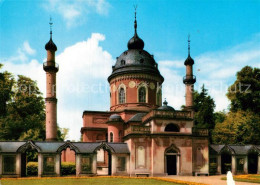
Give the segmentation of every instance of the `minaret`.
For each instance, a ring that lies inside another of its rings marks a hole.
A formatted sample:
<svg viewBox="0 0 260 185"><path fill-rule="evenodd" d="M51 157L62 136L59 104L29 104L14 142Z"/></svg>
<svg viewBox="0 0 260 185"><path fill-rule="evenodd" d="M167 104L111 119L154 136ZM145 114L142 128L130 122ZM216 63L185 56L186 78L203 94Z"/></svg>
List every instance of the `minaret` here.
<svg viewBox="0 0 260 185"><path fill-rule="evenodd" d="M59 68L57 63L55 63L55 53L57 49L56 45L55 44L52 40L52 23L53 25L51 18L50 19L50 39L48 43L46 43L45 48L47 52L47 60L48 61L43 64L43 69L45 70L46 74L46 96L45 100L46 108L46 140L49 141L53 141L57 140L57 108L56 87L56 73L58 72Z"/></svg>
<svg viewBox="0 0 260 185"><path fill-rule="evenodd" d="M193 91L194 85L192 85L196 82L196 78L193 74L193 68L194 60L191 58L190 53L190 36L188 36L188 56L184 63L184 64L186 67L186 76L183 77L183 82L185 85L186 91L185 95L185 99L186 109L191 109L192 111L193 105Z"/></svg>

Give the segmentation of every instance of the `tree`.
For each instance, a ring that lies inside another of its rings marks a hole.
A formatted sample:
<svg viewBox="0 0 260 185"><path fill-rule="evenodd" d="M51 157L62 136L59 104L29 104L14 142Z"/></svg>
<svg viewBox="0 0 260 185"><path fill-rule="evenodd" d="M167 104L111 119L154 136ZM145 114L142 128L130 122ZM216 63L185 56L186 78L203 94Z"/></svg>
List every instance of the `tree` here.
<svg viewBox="0 0 260 185"><path fill-rule="evenodd" d="M251 111L244 111L240 110L236 112L229 112L223 123L217 123L214 130L212 135L213 141L216 144L254 144L259 145L260 143L260 115L256 114Z"/></svg>
<svg viewBox="0 0 260 185"><path fill-rule="evenodd" d="M240 110L246 111L249 110L254 112L255 113L259 114L260 110L260 69L258 68L253 68L249 66L246 66L236 73L237 78L235 82L230 86L228 91L227 96L231 102L231 106L230 110L234 112Z"/></svg>
<svg viewBox="0 0 260 185"><path fill-rule="evenodd" d="M37 86L36 82L25 76L18 75L18 81L14 82L12 87L13 91L12 92L12 97L10 101L8 101L6 115L0 121L0 125L1 129L0 134L0 138L6 140L26 140L30 139L39 140L45 140L45 113L44 108L45 108L43 99L42 94Z"/></svg>
<svg viewBox="0 0 260 185"><path fill-rule="evenodd" d="M18 80L16 81L11 73L4 71L6 72L0 72L0 140L45 140L45 109L44 100L36 82L27 77L18 74ZM64 140L69 131L65 129L58 129L58 140ZM0 68L3 66L0 64Z"/></svg>
<svg viewBox="0 0 260 185"><path fill-rule="evenodd" d="M6 71L0 73L0 117L2 117L6 115L7 111L7 102L10 101L13 93L12 92L12 88L14 84L15 81L13 75L10 73ZM0 65L0 69L1 69L3 65L1 63Z"/></svg>
<svg viewBox="0 0 260 185"><path fill-rule="evenodd" d="M194 111L195 113L194 118L195 126L201 128L207 128L211 130L213 129L215 125L214 114L215 103L213 99L208 95L207 89L205 89L204 84L201 89L201 92L199 93L196 91L194 91Z"/></svg>

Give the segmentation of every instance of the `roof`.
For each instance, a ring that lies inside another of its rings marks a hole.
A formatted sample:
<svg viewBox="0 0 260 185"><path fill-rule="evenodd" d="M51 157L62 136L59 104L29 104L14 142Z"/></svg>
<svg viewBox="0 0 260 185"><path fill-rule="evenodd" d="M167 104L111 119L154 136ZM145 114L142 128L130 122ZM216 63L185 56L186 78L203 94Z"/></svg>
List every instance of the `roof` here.
<svg viewBox="0 0 260 185"><path fill-rule="evenodd" d="M113 153L130 153L128 147L126 143L110 143L102 142L97 143L93 142L94 143L80 142L72 142L68 141L64 142L63 141L59 142L43 141L35 141L37 142L29 141L0 141L0 153L20 153L25 151L30 147L37 150L40 153L59 153L67 148L69 148L73 150L77 153L94 153L97 149L101 147L101 148L105 146L107 148Z"/></svg>
<svg viewBox="0 0 260 185"><path fill-rule="evenodd" d="M141 49L132 49L125 51L117 58L116 63L112 68L113 68L112 74L108 77L108 81L109 81L114 77L119 75L132 73L136 74L137 73L146 74L150 74L160 78L163 83L163 79L164 80L159 71L158 66L153 57L153 56L146 51Z"/></svg>
<svg viewBox="0 0 260 185"><path fill-rule="evenodd" d="M143 117L148 113L138 113L134 115L127 121L130 122L141 122Z"/></svg>
<svg viewBox="0 0 260 185"><path fill-rule="evenodd" d="M18 151L16 150L27 142L25 141L3 141L5 142L0 141L0 153L4 152L7 153L12 153Z"/></svg>
<svg viewBox="0 0 260 185"><path fill-rule="evenodd" d="M186 60L185 59L184 65L193 65L194 64L194 60L192 59L190 55L189 54Z"/></svg>
<svg viewBox="0 0 260 185"><path fill-rule="evenodd" d="M51 37L50 40L46 43L45 48L47 50L57 51L57 47L53 41Z"/></svg>
<svg viewBox="0 0 260 185"><path fill-rule="evenodd" d="M168 102L166 100L163 102L163 106L159 107L158 110L171 111L175 111L175 109L173 107L169 106L168 107Z"/></svg>
<svg viewBox="0 0 260 185"><path fill-rule="evenodd" d="M130 153L127 143L106 143L112 148L113 148L115 153L122 153L120 154L125 153Z"/></svg>
<svg viewBox="0 0 260 185"><path fill-rule="evenodd" d="M233 154L236 155L246 155L251 151L252 151L256 152L260 154L260 147L257 145L241 145L237 144L239 145L209 145L210 154L221 154L222 152L229 151Z"/></svg>

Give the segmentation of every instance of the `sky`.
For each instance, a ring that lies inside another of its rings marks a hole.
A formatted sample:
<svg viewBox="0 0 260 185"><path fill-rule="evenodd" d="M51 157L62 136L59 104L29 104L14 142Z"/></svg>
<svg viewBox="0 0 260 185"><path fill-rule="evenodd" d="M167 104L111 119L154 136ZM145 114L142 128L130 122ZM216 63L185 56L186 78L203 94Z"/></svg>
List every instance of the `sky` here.
<svg viewBox="0 0 260 185"><path fill-rule="evenodd" d="M208 90L209 95L214 98L216 105L215 111L228 110L229 102L225 95L229 86L235 81L237 72L247 65L260 68L260 0L214 0L210 1L202 0L127 0L123 1L107 0L0 0L0 61L4 66L1 71L7 70L15 75L25 75L37 81L39 87L45 98L45 90L46 77L41 64L46 61L46 51L44 47L49 40L50 36L49 20L51 15L53 23L53 39L58 48L56 55L56 61L59 65L59 71L57 75L58 125L63 128L69 128L69 135L67 139L79 141L80 135L80 129L82 125L82 114L84 110L109 111L109 85L106 79L111 73L117 57L127 49L127 43L134 33L134 5L137 5L137 30L139 37L143 39L145 44L144 49L153 55L165 80L163 84L163 99L166 98L169 104L178 110L185 102L184 85L181 80L185 74L184 62L187 57L187 38L190 33L191 45L191 56L195 61L194 70L197 80L194 88L199 91L203 83Z"/></svg>

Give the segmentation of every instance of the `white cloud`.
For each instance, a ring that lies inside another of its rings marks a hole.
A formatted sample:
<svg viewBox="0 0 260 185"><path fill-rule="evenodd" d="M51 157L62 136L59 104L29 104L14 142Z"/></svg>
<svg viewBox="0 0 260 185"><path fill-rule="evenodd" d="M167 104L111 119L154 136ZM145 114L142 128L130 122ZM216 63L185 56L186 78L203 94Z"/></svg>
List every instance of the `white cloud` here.
<svg viewBox="0 0 260 185"><path fill-rule="evenodd" d="M44 8L48 11L49 11L53 13L57 13L62 16L66 23L67 27L69 27L77 25L82 23L86 17L87 14L95 12L101 15L105 15L108 14L109 9L110 5L106 0L73 0L75 1L67 0L49 0L44 3Z"/></svg>
<svg viewBox="0 0 260 185"><path fill-rule="evenodd" d="M56 61L59 65L59 71L57 75L58 120L60 127L70 128L69 139L79 140L80 130L82 126L82 114L84 110L105 110L109 109L109 88L107 78L111 73L111 67L115 62L110 53L104 50L99 43L105 39L104 35L97 33L93 33L90 38L85 41L78 42L73 45L68 47L60 54L56 56ZM259 67L260 56L258 52L260 50L256 39L254 38L252 42L245 43L226 50L201 54L195 58L194 73L197 77L197 81L195 85L196 90L204 83L210 94L214 99L216 103L216 110L222 110L227 108L229 102L225 95L228 87L235 79L235 73L247 64L254 67ZM165 79L163 86L163 98L166 98L170 105L176 109L185 104L185 87L181 80L185 74L184 57L182 60L170 61L169 60L159 61L159 68L161 73ZM16 55L21 58L23 52L25 62L19 63L13 60L16 56L12 57L4 62L4 69L16 74L20 74L28 76L37 81L41 91L45 93L45 73L42 68L42 63L34 59L28 59L29 57L21 47Z"/></svg>
<svg viewBox="0 0 260 185"><path fill-rule="evenodd" d="M69 139L73 140L78 140L80 136L80 129L82 126L82 114L85 109L94 110L104 110L109 109L109 87L106 79L111 72L111 67L114 62L113 58L108 52L103 50L98 44L105 39L104 35L94 32L88 40L80 42L68 47L60 54L56 56L56 61L59 65L59 71L57 74L57 87L58 109L58 123L60 127L66 128L70 128ZM40 62L34 59L23 63L17 63L12 60L11 61L7 59L4 63L4 69L9 71L16 75L21 74L29 77L38 82L38 86L45 96L46 87L45 86L46 81L45 73Z"/></svg>
<svg viewBox="0 0 260 185"><path fill-rule="evenodd" d="M242 69L244 66L249 65L253 67L259 67L260 55L260 47L259 40L260 36L258 33L249 41L230 48L218 51L206 53L202 53L201 55L194 57L195 61L194 70L194 75L196 75L197 81L195 85L195 89L200 91L201 86L205 83L205 87L209 90L209 94L214 98L216 105L216 112L227 108L230 103L226 96L227 88L233 83L236 78L236 72ZM178 109L185 104L185 87L182 82L182 78L185 74L185 68L184 64L185 58L181 60L175 61L166 60L158 62L161 74L164 76L165 80L163 87L163 97L167 99L168 103L176 109Z"/></svg>
<svg viewBox="0 0 260 185"><path fill-rule="evenodd" d="M36 52L36 50L32 49L28 41L25 41L23 44L23 49L26 53L30 55L34 55Z"/></svg>
<svg viewBox="0 0 260 185"><path fill-rule="evenodd" d="M8 58L3 58L2 61L5 62L14 62L12 63L19 62L28 62L28 55L34 55L36 52L36 50L32 48L31 47L28 41L24 41L23 45L17 49L17 51L15 55Z"/></svg>

